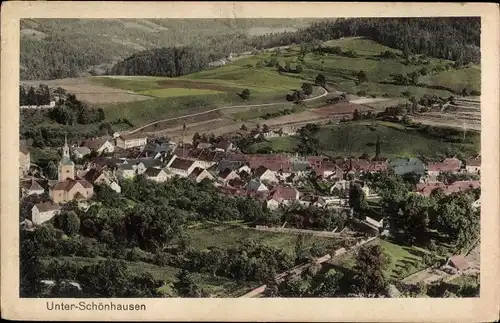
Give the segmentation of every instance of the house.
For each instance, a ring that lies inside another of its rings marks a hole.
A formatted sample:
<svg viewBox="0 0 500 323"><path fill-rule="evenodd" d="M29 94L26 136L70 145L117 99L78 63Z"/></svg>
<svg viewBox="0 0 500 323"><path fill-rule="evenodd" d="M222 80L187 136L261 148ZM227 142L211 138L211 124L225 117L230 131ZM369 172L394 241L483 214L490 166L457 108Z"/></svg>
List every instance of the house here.
<svg viewBox="0 0 500 323"><path fill-rule="evenodd" d="M123 149L127 149L135 147L142 147L146 146L147 142L147 136L143 134L137 133L133 134L122 134L117 138L116 139L116 146Z"/></svg>
<svg viewBox="0 0 500 323"><path fill-rule="evenodd" d="M194 169L199 166L198 162L197 161L180 158L175 158L170 164L168 167L172 172L175 175L177 175L181 177L185 177L189 176Z"/></svg>
<svg viewBox="0 0 500 323"><path fill-rule="evenodd" d="M30 154L29 150L24 145L20 145L19 154L19 165L20 175L23 176L27 174L29 172L31 163Z"/></svg>
<svg viewBox="0 0 500 323"><path fill-rule="evenodd" d="M33 194L40 195L44 193L45 191L44 187L34 179L29 180L21 181L20 185L21 187L21 196L28 196Z"/></svg>
<svg viewBox="0 0 500 323"><path fill-rule="evenodd" d="M62 203L70 201L75 199L78 200L85 200L91 198L93 194L93 185L85 180L76 180L68 177L65 181L60 181L50 188L49 193L53 201L57 203Z"/></svg>
<svg viewBox="0 0 500 323"><path fill-rule="evenodd" d="M466 165L465 167L467 172L473 174L480 174L481 164L481 159L479 158L474 158L476 159L472 159L466 160Z"/></svg>
<svg viewBox="0 0 500 323"><path fill-rule="evenodd" d="M258 180L255 180L255 179L248 182L245 187L246 191L250 192L254 191L259 192L264 192L269 190L266 185L265 185Z"/></svg>
<svg viewBox="0 0 500 323"><path fill-rule="evenodd" d="M430 196L433 191L437 189L443 189L443 191L446 187L445 183L439 182L435 182L431 183L418 183L416 186L416 193L427 197Z"/></svg>
<svg viewBox="0 0 500 323"><path fill-rule="evenodd" d="M214 177L205 169L198 167L196 167L189 175L188 177L198 183L204 180L204 179L213 180L214 180Z"/></svg>
<svg viewBox="0 0 500 323"><path fill-rule="evenodd" d="M70 157L69 148L66 139L63 148L62 158L59 164L58 171L58 181L50 187L49 192L52 199L55 203L61 203L70 201L74 199L88 199L92 197L93 193L93 185L84 179L75 179L75 166Z"/></svg>
<svg viewBox="0 0 500 323"><path fill-rule="evenodd" d="M344 180L340 180L336 182L335 183L335 184L330 187L330 194L338 196L339 195L343 192L347 192L349 190L350 186L350 181Z"/></svg>
<svg viewBox="0 0 500 323"><path fill-rule="evenodd" d="M459 255L455 255L451 257L450 257L446 264L446 266L449 266L455 269L460 272L462 272L468 269L470 266L468 262L465 258L464 256Z"/></svg>
<svg viewBox="0 0 500 323"><path fill-rule="evenodd" d="M240 189L244 188L247 184L246 182L239 178L235 178L228 181L227 182L228 185L235 188Z"/></svg>
<svg viewBox="0 0 500 323"><path fill-rule="evenodd" d="M281 205L288 205L295 201L299 201L300 194L298 190L292 187L277 186L270 192L267 201L267 205L269 209L275 209Z"/></svg>
<svg viewBox="0 0 500 323"><path fill-rule="evenodd" d="M105 172L96 170L97 169L90 169L90 170L83 173L79 174L78 178L85 180L93 185L106 185L108 186L116 192L121 194L121 188L117 182L111 179L110 178Z"/></svg>
<svg viewBox="0 0 500 323"><path fill-rule="evenodd" d="M423 176L425 173L425 165L420 159L416 158L400 158L392 160L389 164L389 167L393 170L396 175L402 175L414 172L418 175Z"/></svg>
<svg viewBox="0 0 500 323"><path fill-rule="evenodd" d="M91 154L91 150L87 147L83 147L85 146L81 147L77 147L73 149L73 157L77 159L79 159L83 158L83 157Z"/></svg>
<svg viewBox="0 0 500 323"><path fill-rule="evenodd" d="M165 170L151 167L150 167L145 170L144 174L146 177L148 179L159 183L167 181L170 177Z"/></svg>
<svg viewBox="0 0 500 323"><path fill-rule="evenodd" d="M58 214L60 210L60 207L56 204L50 201L50 202L41 203L35 204L32 208L32 212L31 221L36 225L40 225L45 222L51 220L54 216Z"/></svg>
<svg viewBox="0 0 500 323"><path fill-rule="evenodd" d="M254 178L260 181L267 181L272 183L274 182L278 182L278 180L276 176L276 173L268 169L267 167L263 166L259 166L253 173Z"/></svg>
<svg viewBox="0 0 500 323"><path fill-rule="evenodd" d="M480 187L480 181L457 181L449 185L444 189L444 193L448 195L449 194L466 191Z"/></svg>
<svg viewBox="0 0 500 323"><path fill-rule="evenodd" d="M299 204L307 207L311 206L318 207L324 207L326 206L326 202L323 197L312 195L313 194L308 194L303 196L302 196L298 202Z"/></svg>
<svg viewBox="0 0 500 323"><path fill-rule="evenodd" d="M442 172L449 172L456 173L460 171L461 167L461 161L455 158L447 158L442 162L432 162L428 163L427 169L427 173L430 179L434 180Z"/></svg>
<svg viewBox="0 0 500 323"><path fill-rule="evenodd" d="M118 165L116 170L115 173L118 178L125 179L130 179L134 177L138 174L135 165L129 164L123 164L123 163Z"/></svg>
<svg viewBox="0 0 500 323"><path fill-rule="evenodd" d="M115 146L109 140L100 138L96 138L92 139L84 140L80 145L80 147L86 147L92 151L98 153L96 154L100 155L104 153L113 153L115 149ZM128 148L125 148L121 147L121 148L126 149Z"/></svg>
<svg viewBox="0 0 500 323"><path fill-rule="evenodd" d="M218 173L218 179L225 183L231 180L236 179L240 179L240 177L236 171L227 168L227 169L224 170Z"/></svg>
<svg viewBox="0 0 500 323"><path fill-rule="evenodd" d="M161 158L165 159L168 155L174 151L175 147L175 143L169 143L163 144L152 143L148 143L143 150L142 155L143 156L147 158L149 157L155 159L161 159Z"/></svg>
<svg viewBox="0 0 500 323"><path fill-rule="evenodd" d="M214 68L226 65L226 61L222 59L219 60L211 62L208 64L209 68Z"/></svg>
<svg viewBox="0 0 500 323"><path fill-rule="evenodd" d="M215 150L218 151L223 152L227 152L233 150L233 143L227 140L220 140L215 146Z"/></svg>

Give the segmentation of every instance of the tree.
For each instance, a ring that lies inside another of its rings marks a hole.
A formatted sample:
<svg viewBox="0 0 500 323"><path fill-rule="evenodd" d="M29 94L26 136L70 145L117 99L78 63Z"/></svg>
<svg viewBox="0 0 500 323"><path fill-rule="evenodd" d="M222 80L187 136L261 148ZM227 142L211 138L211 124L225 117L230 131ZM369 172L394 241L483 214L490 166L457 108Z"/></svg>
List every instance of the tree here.
<svg viewBox="0 0 500 323"><path fill-rule="evenodd" d="M301 87L303 92L304 92L305 95L311 95L313 92L313 85L310 83L303 83Z"/></svg>
<svg viewBox="0 0 500 323"><path fill-rule="evenodd" d="M269 132L269 126L268 128L267 124L263 124L262 129L262 131L266 133L267 132Z"/></svg>
<svg viewBox="0 0 500 323"><path fill-rule="evenodd" d="M359 120L360 118L360 114L358 109L356 109L353 111L353 115L352 120L355 121Z"/></svg>
<svg viewBox="0 0 500 323"><path fill-rule="evenodd" d="M330 269L324 276L322 280L315 288L313 292L314 296L319 297L334 297L338 296L342 279L344 279L344 275L340 272L339 272L334 269Z"/></svg>
<svg viewBox="0 0 500 323"><path fill-rule="evenodd" d="M41 280L43 276L43 267L38 255L39 251L30 233L21 232L19 256L20 266L20 297L35 297L39 295L42 290Z"/></svg>
<svg viewBox="0 0 500 323"><path fill-rule="evenodd" d="M246 124L242 124L241 128L239 129L243 131L247 131L249 129L244 125Z"/></svg>
<svg viewBox="0 0 500 323"><path fill-rule="evenodd" d="M322 74L318 74L316 77L315 81L315 85L325 87L326 85L326 77Z"/></svg>
<svg viewBox="0 0 500 323"><path fill-rule="evenodd" d="M413 72L408 75L412 85L418 85L419 83L419 73L415 71Z"/></svg>
<svg viewBox="0 0 500 323"><path fill-rule="evenodd" d="M244 100L248 100L250 96L250 90L246 88L242 91L241 96Z"/></svg>
<svg viewBox="0 0 500 323"><path fill-rule="evenodd" d="M50 161L47 165L46 170L45 168L45 173L48 179L55 180L58 178L58 169L54 162L52 161Z"/></svg>
<svg viewBox="0 0 500 323"><path fill-rule="evenodd" d="M368 79L366 73L363 71L359 71L357 74L358 82L361 83L367 82Z"/></svg>
<svg viewBox="0 0 500 323"><path fill-rule="evenodd" d="M388 257L384 253L380 245L372 245L368 246L362 246L359 250L356 259L356 264L354 268L355 273L355 288L356 292L364 296L380 295L384 293L387 287L387 283L384 271L387 268L389 261Z"/></svg>
<svg viewBox="0 0 500 323"><path fill-rule="evenodd" d="M196 131L193 135L192 142L195 147L199 141L200 141L201 137L199 133L197 132Z"/></svg>
<svg viewBox="0 0 500 323"><path fill-rule="evenodd" d="M188 271L183 269L176 275L177 281L173 283L174 287L178 294L182 297L188 297L192 298L194 297L198 298L200 297L204 297L204 291L196 284Z"/></svg>
<svg viewBox="0 0 500 323"><path fill-rule="evenodd" d="M64 212L56 216L55 221L56 227L62 230L68 235L74 235L79 232L80 226L80 221L78 216L74 211L70 211L68 212Z"/></svg>
<svg viewBox="0 0 500 323"><path fill-rule="evenodd" d="M297 64L296 67L295 71L297 72L295 73L302 73L303 69L301 65Z"/></svg>
<svg viewBox="0 0 500 323"><path fill-rule="evenodd" d="M349 203L352 208L354 208L354 211L358 212L361 211L363 203L366 199L365 194L362 189L360 184L356 183L355 183L351 185L350 184L349 195Z"/></svg>

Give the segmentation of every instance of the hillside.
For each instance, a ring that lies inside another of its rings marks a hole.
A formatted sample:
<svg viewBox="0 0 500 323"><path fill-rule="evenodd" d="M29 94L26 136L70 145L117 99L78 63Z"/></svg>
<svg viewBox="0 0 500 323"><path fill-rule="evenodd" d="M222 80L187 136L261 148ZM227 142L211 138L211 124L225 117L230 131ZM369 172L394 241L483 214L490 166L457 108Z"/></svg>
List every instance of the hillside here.
<svg viewBox="0 0 500 323"><path fill-rule="evenodd" d="M224 42L231 43L239 37L246 38L248 34L254 36L259 34L294 30L309 24L312 19L56 19L22 19L21 24L21 80L52 79L73 77L90 73L95 74L101 74L115 62L143 50L171 46L220 43Z"/></svg>

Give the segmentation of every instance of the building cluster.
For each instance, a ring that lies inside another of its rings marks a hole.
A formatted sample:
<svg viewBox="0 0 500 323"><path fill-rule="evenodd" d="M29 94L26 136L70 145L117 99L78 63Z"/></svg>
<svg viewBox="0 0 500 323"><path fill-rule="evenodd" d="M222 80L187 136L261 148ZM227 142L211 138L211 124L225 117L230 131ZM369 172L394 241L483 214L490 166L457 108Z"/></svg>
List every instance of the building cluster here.
<svg viewBox="0 0 500 323"><path fill-rule="evenodd" d="M358 182L367 197L373 196L364 178L364 174L391 171L400 175L414 173L420 176L422 182L417 185L416 193L428 196L435 189L440 188L447 194L466 190L480 186L479 181L458 181L448 185L437 181L440 172L480 174L480 158L468 160L465 164L455 158L448 158L441 162L425 164L417 158L399 158L392 160L372 160L357 158L333 158L321 156L302 156L287 154L244 154L238 151L230 141L222 139L215 143L199 143L194 147L190 145L179 146L171 142L157 143L150 141L144 134L116 135L114 139L93 138L79 142L70 149L67 141L62 149L62 157L59 163L57 180L26 177L30 169L30 153L24 146L20 148L21 196L48 193L52 202L34 205L32 220L35 225L51 219L60 209L60 205L72 200L83 201L89 200L94 193L94 186L105 184L118 193L121 192L120 181L143 175L148 179L159 183L167 181L175 176L189 178L198 183L204 180L212 181L220 193L234 196L249 197L261 200L271 209L297 202L306 206L347 208L348 203L346 195L352 182ZM312 176L328 188L324 194L302 193L303 183ZM81 160L86 157L85 162L75 166L74 160ZM381 222L371 219L376 222L379 227Z"/></svg>

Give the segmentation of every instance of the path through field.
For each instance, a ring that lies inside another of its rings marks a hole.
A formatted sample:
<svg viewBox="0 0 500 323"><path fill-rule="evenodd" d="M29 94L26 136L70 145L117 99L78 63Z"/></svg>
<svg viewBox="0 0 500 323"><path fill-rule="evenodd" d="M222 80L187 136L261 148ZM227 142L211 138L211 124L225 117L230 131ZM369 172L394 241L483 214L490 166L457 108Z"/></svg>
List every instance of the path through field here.
<svg viewBox="0 0 500 323"><path fill-rule="evenodd" d="M186 118L206 114L213 112L225 110L229 109L240 108L262 107L269 106L279 105L285 103L282 101L278 102L262 104L246 105L241 105L222 107L217 108L206 111L186 115L177 117L160 120L145 125L128 132L131 134L138 132L148 127L158 123ZM328 93L324 88L320 88L323 93L315 97L309 98L303 101L306 102L318 99L326 96Z"/></svg>

